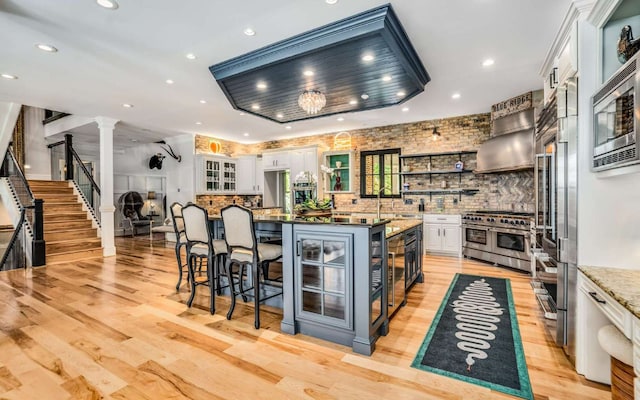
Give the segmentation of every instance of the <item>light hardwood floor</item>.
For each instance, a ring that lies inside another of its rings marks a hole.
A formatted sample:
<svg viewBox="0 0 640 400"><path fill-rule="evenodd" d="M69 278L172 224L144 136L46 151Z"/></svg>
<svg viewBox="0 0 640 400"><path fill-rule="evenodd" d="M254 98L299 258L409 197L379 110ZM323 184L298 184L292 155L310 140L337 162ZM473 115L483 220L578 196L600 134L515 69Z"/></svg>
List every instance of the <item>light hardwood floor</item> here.
<svg viewBox="0 0 640 400"><path fill-rule="evenodd" d="M160 241L117 239L118 256L17 271L0 272L0 398L5 399L207 399L272 399L295 398L320 399L479 399L510 398L505 395L477 386L414 369L410 366L454 274L458 272L510 278L530 377L536 399L610 399L608 387L590 382L578 375L546 331L526 275L473 261L431 256L424 258L425 283L416 285L408 296L408 302L391 322L389 335L380 339L371 358L355 354L349 348L301 335L293 336L279 333L281 314L276 308L262 307L262 330L253 329L253 308L239 301L232 321L224 319L229 303L226 297L218 297L216 315L209 315L207 289L200 286L192 309L185 306L189 293L184 286L179 293L175 292L177 272L173 248L165 248Z"/></svg>

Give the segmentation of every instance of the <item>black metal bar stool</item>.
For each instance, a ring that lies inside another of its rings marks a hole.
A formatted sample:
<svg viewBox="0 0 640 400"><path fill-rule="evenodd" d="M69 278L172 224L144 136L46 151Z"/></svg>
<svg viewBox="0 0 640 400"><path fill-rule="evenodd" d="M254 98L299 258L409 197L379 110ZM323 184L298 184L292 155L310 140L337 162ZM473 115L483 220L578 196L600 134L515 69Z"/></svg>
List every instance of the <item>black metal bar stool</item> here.
<svg viewBox="0 0 640 400"><path fill-rule="evenodd" d="M203 285L209 286L211 299L210 302L210 313L215 314L215 292L220 293L222 288L220 283L219 258L223 258L227 252L227 246L224 240L214 240L210 230L207 211L203 208L191 203L182 208L182 216L184 223L184 229L186 241L188 271L191 285L191 295L187 302L187 304L190 308L195 296L196 286ZM207 260L206 269L206 280L196 276L195 265L198 258L201 265L204 258Z"/></svg>
<svg viewBox="0 0 640 400"><path fill-rule="evenodd" d="M268 243L257 243L252 212L248 209L237 205L231 205L222 209L221 213L225 231L225 239L227 246L227 255L225 267L231 290L231 304L226 319L231 319L236 303L236 296L240 295L245 299L253 296L255 319L254 325L256 329L260 329L260 320L259 311L260 303L271 298L282 295L282 289L268 284L267 280L261 281L260 276L266 269L265 264L280 259L282 255L282 246ZM251 264L251 287L244 288L243 270ZM238 286L236 290L236 282L233 277L233 265L238 265L237 284ZM261 297L261 289L271 288L272 293Z"/></svg>
<svg viewBox="0 0 640 400"><path fill-rule="evenodd" d="M184 221L182 215L182 211L183 205L175 201L170 207L170 209L176 241L175 249L179 275L178 281L176 285L176 291L179 291L184 271L188 273L188 261L187 259L183 265L181 250L184 246L186 252L186 239L184 231Z"/></svg>

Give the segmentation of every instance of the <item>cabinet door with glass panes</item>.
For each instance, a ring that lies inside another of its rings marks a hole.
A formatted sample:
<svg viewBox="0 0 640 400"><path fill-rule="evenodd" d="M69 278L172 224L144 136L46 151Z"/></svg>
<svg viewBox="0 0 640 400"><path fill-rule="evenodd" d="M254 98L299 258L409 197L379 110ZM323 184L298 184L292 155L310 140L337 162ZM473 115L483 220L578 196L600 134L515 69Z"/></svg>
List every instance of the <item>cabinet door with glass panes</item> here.
<svg viewBox="0 0 640 400"><path fill-rule="evenodd" d="M295 234L296 251L295 276L296 299L299 299L296 309L296 319L304 319L343 328L352 329L352 324L352 270L352 261L353 236L349 234L342 235L300 231Z"/></svg>
<svg viewBox="0 0 640 400"><path fill-rule="evenodd" d="M323 166L322 170L324 181L324 192L326 193L353 192L353 162L352 151L331 151L323 153Z"/></svg>
<svg viewBox="0 0 640 400"><path fill-rule="evenodd" d="M203 194L209 194L232 193L236 193L236 164L235 160L221 157L200 156L198 177L199 187L198 193Z"/></svg>

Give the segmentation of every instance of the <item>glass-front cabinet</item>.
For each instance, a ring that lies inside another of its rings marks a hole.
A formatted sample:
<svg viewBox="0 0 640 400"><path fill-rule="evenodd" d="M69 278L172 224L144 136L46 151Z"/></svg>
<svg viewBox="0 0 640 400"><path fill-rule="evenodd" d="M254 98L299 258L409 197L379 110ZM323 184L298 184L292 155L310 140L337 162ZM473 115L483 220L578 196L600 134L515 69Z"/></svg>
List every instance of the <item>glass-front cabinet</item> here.
<svg viewBox="0 0 640 400"><path fill-rule="evenodd" d="M236 186L237 172L236 160L225 157L201 155L198 158L197 178L199 194L230 194L236 192Z"/></svg>
<svg viewBox="0 0 640 400"><path fill-rule="evenodd" d="M323 164L330 172L323 170L324 186L324 192L327 193L353 192L353 162L352 151L332 151L323 153Z"/></svg>
<svg viewBox="0 0 640 400"><path fill-rule="evenodd" d="M293 221L282 225L283 253L283 287L284 293L282 331L291 334L302 333L352 347L354 352L369 355L374 351L376 339L381 335L386 335L388 331L387 276L388 272L386 239L384 223L371 225L366 219L360 224L319 224Z"/></svg>
<svg viewBox="0 0 640 400"><path fill-rule="evenodd" d="M296 239L298 247L299 260L295 273L300 279L297 289L299 302L296 306L298 317L315 321L322 321L322 323L351 329L352 324L350 291L348 289L351 285L352 236L331 234L325 235L298 233Z"/></svg>

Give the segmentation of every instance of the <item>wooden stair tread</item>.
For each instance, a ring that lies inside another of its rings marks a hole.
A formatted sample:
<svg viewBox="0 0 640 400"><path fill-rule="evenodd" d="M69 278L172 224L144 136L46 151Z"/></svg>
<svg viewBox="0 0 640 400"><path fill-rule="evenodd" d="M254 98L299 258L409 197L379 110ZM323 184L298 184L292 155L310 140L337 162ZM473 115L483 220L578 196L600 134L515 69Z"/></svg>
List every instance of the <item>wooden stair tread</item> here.
<svg viewBox="0 0 640 400"><path fill-rule="evenodd" d="M85 259L98 258L103 256L103 252L102 248L95 248L95 249L76 251L72 251L63 253L51 254L52 255L47 254L46 265L49 265L67 262L81 260Z"/></svg>
<svg viewBox="0 0 640 400"><path fill-rule="evenodd" d="M102 240L97 234L97 229L93 227L93 223L74 191L67 181L28 180L35 197L44 200L44 231L46 251L46 265L99 257L103 256L103 250L101 246Z"/></svg>
<svg viewBox="0 0 640 400"><path fill-rule="evenodd" d="M93 238L88 238L72 239L55 241L51 241L47 242L47 244L68 243L82 242L86 243L95 242L101 242L101 238L97 237Z"/></svg>

